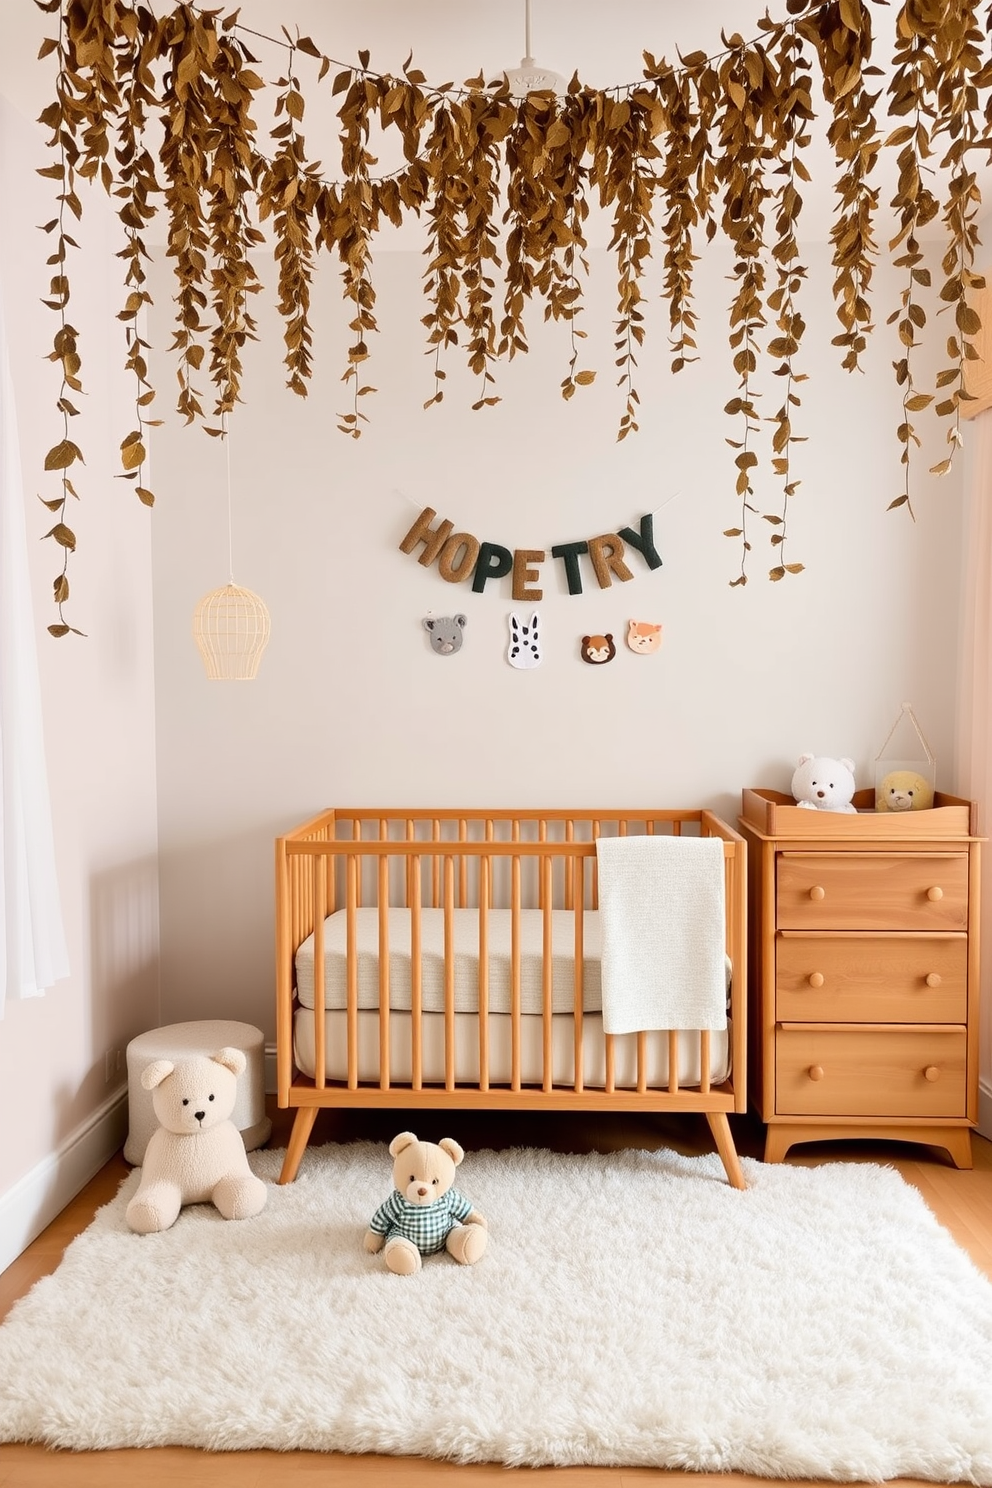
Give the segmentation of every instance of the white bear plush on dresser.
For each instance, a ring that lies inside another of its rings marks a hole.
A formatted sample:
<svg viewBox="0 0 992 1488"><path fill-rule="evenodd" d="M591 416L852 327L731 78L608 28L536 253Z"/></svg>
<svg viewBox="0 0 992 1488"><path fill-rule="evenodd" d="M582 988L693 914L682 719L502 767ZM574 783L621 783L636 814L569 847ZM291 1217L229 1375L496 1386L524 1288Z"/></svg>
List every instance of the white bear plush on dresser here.
<svg viewBox="0 0 992 1488"><path fill-rule="evenodd" d="M854 761L849 758L818 757L811 754L801 754L792 779L792 793L797 805L804 808L847 813L857 813L852 801L855 792Z"/></svg>
<svg viewBox="0 0 992 1488"><path fill-rule="evenodd" d="M143 1160L139 1187L127 1206L126 1219L131 1229L143 1235L171 1228L184 1205L213 1202L225 1219L244 1219L259 1213L267 1202L266 1184L251 1172L241 1132L229 1118L235 1106L238 1076L246 1069L246 1057L241 1050L228 1046L211 1055L195 1057L176 1064L164 1059L154 1061L141 1073L142 1086L151 1091L154 1111L161 1124L150 1139Z"/></svg>

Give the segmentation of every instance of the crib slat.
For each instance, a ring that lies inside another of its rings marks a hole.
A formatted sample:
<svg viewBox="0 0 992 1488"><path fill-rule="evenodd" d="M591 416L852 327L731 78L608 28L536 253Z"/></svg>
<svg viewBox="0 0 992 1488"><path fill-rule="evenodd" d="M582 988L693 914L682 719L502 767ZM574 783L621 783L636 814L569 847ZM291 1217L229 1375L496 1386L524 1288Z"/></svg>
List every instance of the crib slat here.
<svg viewBox="0 0 992 1488"><path fill-rule="evenodd" d="M389 951L389 859L384 853L378 859L378 931L379 1011L379 1052L380 1088L387 1091L390 1087L390 1044L389 1033L391 1002Z"/></svg>
<svg viewBox="0 0 992 1488"><path fill-rule="evenodd" d="M346 860L346 961L347 997L347 1066L348 1088L355 1091L358 1085L358 981L357 926L356 914L359 897L359 860L357 854L350 853Z"/></svg>
<svg viewBox="0 0 992 1488"><path fill-rule="evenodd" d="M464 853L459 856L459 881L458 902L459 908L465 908L468 902L467 881L468 858ZM458 840L465 843L468 839L467 822L466 818L460 818L458 826Z"/></svg>
<svg viewBox="0 0 992 1488"><path fill-rule="evenodd" d="M565 859L564 906L565 910L572 910L574 903L574 885L576 860L570 852ZM565 821L564 838L566 845L570 845L574 840L574 820L570 817Z"/></svg>
<svg viewBox="0 0 992 1488"><path fill-rule="evenodd" d="M545 904L545 877L543 869L546 859L541 859L539 864L538 879L538 896L537 905L538 909L543 911ZM547 821L542 818L538 824L538 841L543 844L547 842Z"/></svg>
<svg viewBox="0 0 992 1488"><path fill-rule="evenodd" d="M417 855L410 858L411 914L411 1044L412 1088L418 1091L422 1089L423 1073L422 976L422 951L421 856Z"/></svg>
<svg viewBox="0 0 992 1488"><path fill-rule="evenodd" d="M709 1093L711 1086L710 1080L711 1062L711 1037L710 1030L700 1030L700 1089L703 1094Z"/></svg>
<svg viewBox="0 0 992 1488"><path fill-rule="evenodd" d="M488 872L488 908L492 909L494 904L493 895L494 891L492 867L493 866L492 856L488 856L481 861L486 865ZM494 822L491 817L486 819L485 826L485 842L492 842L494 838Z"/></svg>
<svg viewBox="0 0 992 1488"><path fill-rule="evenodd" d="M441 904L440 885L440 858L436 854L432 856L432 907L437 908ZM441 839L441 824L439 819L435 818L432 823L432 841L437 844Z"/></svg>
<svg viewBox="0 0 992 1488"><path fill-rule="evenodd" d="M511 878L511 1089L518 1092L521 1087L521 953L520 930L521 896L521 868L519 855L514 855L512 859ZM514 828L519 836L519 824L514 821Z"/></svg>
<svg viewBox="0 0 992 1488"><path fill-rule="evenodd" d="M647 1033L641 1030L637 1035L637 1089L640 1094L646 1093L647 1085Z"/></svg>
<svg viewBox="0 0 992 1488"><path fill-rule="evenodd" d="M413 894L412 874L414 861L411 856L406 862L406 903L408 908L412 906ZM411 842L415 840L415 825L413 819L408 817L405 822L405 835L406 841Z"/></svg>
<svg viewBox="0 0 992 1488"><path fill-rule="evenodd" d="M315 872L313 876L314 910L314 1012L315 1084L318 1089L324 1089L326 1081L325 961L325 921L322 909L326 899L327 858L320 854L315 861Z"/></svg>
<svg viewBox="0 0 992 1488"><path fill-rule="evenodd" d="M489 1090L489 1070L490 1052L489 1029L489 912L492 888L491 879L491 857L482 857L479 866L479 924L478 1006L479 1024L479 1087L484 1091Z"/></svg>
<svg viewBox="0 0 992 1488"><path fill-rule="evenodd" d="M609 1094L615 1093L615 1053L614 1034L604 1034L605 1052L605 1073L604 1090Z"/></svg>
<svg viewBox="0 0 992 1488"><path fill-rule="evenodd" d="M455 1010L454 987L454 859L449 855L444 856L444 1010L445 1088L450 1091L455 1088L455 1030L454 1026Z"/></svg>
<svg viewBox="0 0 992 1488"><path fill-rule="evenodd" d="M671 1093L676 1093L679 1089L679 1045L678 1032L674 1030L669 1030L668 1037L669 1078L668 1089Z"/></svg>
<svg viewBox="0 0 992 1488"><path fill-rule="evenodd" d="M553 1088L553 956L552 929L552 859L546 856L541 863L541 900L543 913L542 974L543 1091L548 1092Z"/></svg>
<svg viewBox="0 0 992 1488"><path fill-rule="evenodd" d="M575 1090L581 1092L584 1087L584 966L584 857L569 858L574 865L574 959L573 976L574 990L573 1013L574 1037L574 1058L573 1081Z"/></svg>

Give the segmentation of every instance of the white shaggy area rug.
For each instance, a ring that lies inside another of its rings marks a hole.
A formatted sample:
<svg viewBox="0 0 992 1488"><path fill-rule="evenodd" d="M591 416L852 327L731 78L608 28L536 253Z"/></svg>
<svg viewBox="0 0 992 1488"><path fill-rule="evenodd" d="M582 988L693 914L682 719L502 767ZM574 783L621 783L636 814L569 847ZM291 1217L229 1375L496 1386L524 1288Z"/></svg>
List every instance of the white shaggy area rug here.
<svg viewBox="0 0 992 1488"><path fill-rule="evenodd" d="M178 1444L218 1450L260 1448L396 1454L521 1466L590 1464L876 1481L901 1477L992 1485L992 1287L896 1171L864 1163L789 1168L744 1160L747 1192L729 1188L718 1159L641 1151L569 1156L538 1150L467 1153L458 1184L490 1221L490 1248L476 1267L461 1267L442 1252L415 1277L395 1277L360 1244L367 1222L392 1185L386 1147L366 1142L310 1149L295 1184L278 1187L281 1152L253 1152L252 1167L272 1185L262 1215L229 1223L208 1206L186 1209L168 1233L139 1237L126 1228L123 1209L140 1176L135 1172L67 1252L56 1274L37 1283L0 1328L0 1439L84 1450Z"/></svg>

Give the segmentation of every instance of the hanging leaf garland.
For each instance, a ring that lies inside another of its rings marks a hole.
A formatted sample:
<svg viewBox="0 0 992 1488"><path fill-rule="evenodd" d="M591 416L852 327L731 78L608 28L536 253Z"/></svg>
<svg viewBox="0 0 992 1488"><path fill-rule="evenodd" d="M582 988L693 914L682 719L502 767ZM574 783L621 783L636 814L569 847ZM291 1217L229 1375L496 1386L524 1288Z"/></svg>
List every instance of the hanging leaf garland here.
<svg viewBox="0 0 992 1488"><path fill-rule="evenodd" d="M871 300L878 194L873 175L882 149L898 151L897 233L889 250L907 277L894 321L903 351L893 365L904 402L897 434L904 471L899 505L909 505L910 448L918 442L912 418L933 400L916 382L911 353L932 317L952 316L934 412L949 423L947 469L959 442L964 368L980 326L969 293L983 283L974 268L981 197L974 165L992 145L991 0L828 0L785 0L785 18L759 17L752 36L723 35L720 53L680 55L675 64L646 52L641 79L597 90L572 77L565 92L513 97L506 78L431 85L408 57L399 76L376 73L365 51L354 65L335 60L307 36L264 37L228 14L179 3L159 18L136 0L34 0L59 26L39 53L56 61L55 100L41 115L55 159L40 170L57 184L48 304L58 318L50 359L59 365L61 435L44 462L60 487L45 503L59 519L47 534L61 549L53 635L67 634L68 563L77 539L64 518L74 489L67 472L84 457L69 432L82 382L78 334L68 318L70 222L83 215L78 180L99 181L116 202L122 230L124 362L135 383L135 424L121 440L121 473L147 505L155 499L143 480L151 386L142 324L148 305L145 234L160 211L175 278L173 355L181 417L209 429L239 401L244 344L258 334L250 303L261 287L252 255L267 242L274 256L289 389L305 397L312 373L311 287L319 253L336 256L349 313L340 430L361 436L376 323L374 244L381 226L419 217L426 226L423 316L433 389L424 407L442 401L446 359L457 350L478 378L477 410L498 402L497 365L528 350L528 310L568 328L563 397L594 381L595 369L578 365L583 287L588 275L587 219L593 201L609 215L616 269L615 362L620 397L619 440L638 428L637 363L654 297L667 305L672 371L678 374L698 356L694 274L702 245L723 235L735 255L728 335L738 391L728 404L740 518L727 534L740 542L743 585L759 516L772 527L773 581L804 567L785 558L789 504L799 485L793 469L805 278L797 236L817 78L837 173L831 241L838 350L846 370L859 371L873 323ZM336 101L340 157L335 167L310 158L303 130L308 97L328 88ZM946 233L936 313L924 308L930 286L918 232L938 215ZM882 103L882 71L873 61L873 12L893 23L892 82ZM758 475L766 441L783 496L777 510L760 510ZM267 84L247 38L283 53ZM377 151L397 139L404 165L380 175ZM781 381L771 413L758 413L766 374ZM267 95L271 127L260 141L255 113Z"/></svg>

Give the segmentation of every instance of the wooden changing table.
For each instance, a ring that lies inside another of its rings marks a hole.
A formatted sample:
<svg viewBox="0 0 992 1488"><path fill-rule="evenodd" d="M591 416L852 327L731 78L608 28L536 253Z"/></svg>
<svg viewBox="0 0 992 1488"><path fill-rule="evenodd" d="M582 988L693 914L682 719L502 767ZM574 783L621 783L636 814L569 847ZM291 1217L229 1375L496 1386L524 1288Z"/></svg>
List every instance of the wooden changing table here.
<svg viewBox="0 0 992 1488"><path fill-rule="evenodd" d="M740 827L749 845L751 996L749 1043L752 1103L767 1126L765 1161L778 1162L795 1142L858 1137L894 1138L944 1147L958 1167L972 1166L970 1135L978 1110L979 888L980 852L976 803L937 793L933 810L875 813L873 790L855 793L856 815L798 808L791 797L772 790L744 789Z"/></svg>

